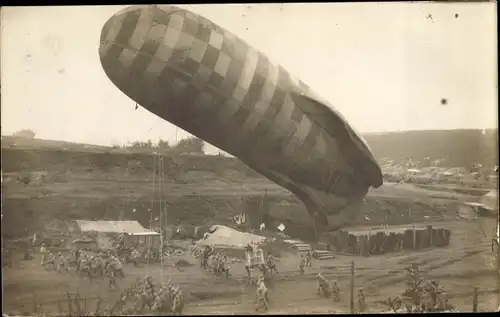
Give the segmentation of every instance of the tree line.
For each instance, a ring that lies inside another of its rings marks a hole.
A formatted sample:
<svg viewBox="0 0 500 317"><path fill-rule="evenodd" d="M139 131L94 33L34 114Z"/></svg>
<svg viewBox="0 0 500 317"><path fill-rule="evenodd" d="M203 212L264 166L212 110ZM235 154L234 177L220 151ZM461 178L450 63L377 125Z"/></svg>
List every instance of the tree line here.
<svg viewBox="0 0 500 317"><path fill-rule="evenodd" d="M186 153L190 153L203 154L205 142L201 139L193 136L180 140L177 144L173 145L167 141L160 138L157 143L151 140L143 141L137 141L129 142L125 145L113 145L112 148L115 149L138 149L164 151L169 151ZM21 138L26 139L35 139L36 133L29 129L22 129L12 134L13 137Z"/></svg>
<svg viewBox="0 0 500 317"><path fill-rule="evenodd" d="M191 153L204 154L204 148L205 142L201 139L193 136L181 140L175 145L170 144L168 141L160 139L156 143L151 140L144 141L140 141L128 142L128 144L121 146L113 146L113 148L138 149L148 149L162 151L171 151L187 153Z"/></svg>

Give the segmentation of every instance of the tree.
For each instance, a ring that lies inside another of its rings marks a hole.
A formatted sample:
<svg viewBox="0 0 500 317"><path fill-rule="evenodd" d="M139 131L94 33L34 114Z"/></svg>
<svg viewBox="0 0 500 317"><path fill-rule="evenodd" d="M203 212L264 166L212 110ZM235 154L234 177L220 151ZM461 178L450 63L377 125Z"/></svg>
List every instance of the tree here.
<svg viewBox="0 0 500 317"><path fill-rule="evenodd" d="M163 140L160 138L158 142L156 147L161 150L165 150L170 149L170 144L167 142L169 141Z"/></svg>
<svg viewBox="0 0 500 317"><path fill-rule="evenodd" d="M15 137L25 138L28 139L32 139L35 137L36 133L33 131L29 129L23 129L13 133L14 138Z"/></svg>
<svg viewBox="0 0 500 317"><path fill-rule="evenodd" d="M128 147L133 148L150 149L154 147L153 144L154 143L150 140L149 140L145 142L141 141L135 141L131 143L130 142Z"/></svg>
<svg viewBox="0 0 500 317"><path fill-rule="evenodd" d="M188 138L180 140L175 146L174 148L181 151L181 152L190 153L199 153L203 154L204 142L202 139L195 137L188 137Z"/></svg>

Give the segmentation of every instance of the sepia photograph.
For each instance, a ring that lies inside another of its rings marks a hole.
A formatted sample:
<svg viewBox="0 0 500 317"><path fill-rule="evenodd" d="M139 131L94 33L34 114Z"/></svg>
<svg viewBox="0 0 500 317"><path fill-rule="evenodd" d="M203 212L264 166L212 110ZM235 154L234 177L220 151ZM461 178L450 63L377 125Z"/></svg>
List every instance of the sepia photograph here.
<svg viewBox="0 0 500 317"><path fill-rule="evenodd" d="M2 316L48 316L333 314L483 312L500 311L500 294L497 7L496 1L473 1L282 3L63 6L3 6L0 10Z"/></svg>

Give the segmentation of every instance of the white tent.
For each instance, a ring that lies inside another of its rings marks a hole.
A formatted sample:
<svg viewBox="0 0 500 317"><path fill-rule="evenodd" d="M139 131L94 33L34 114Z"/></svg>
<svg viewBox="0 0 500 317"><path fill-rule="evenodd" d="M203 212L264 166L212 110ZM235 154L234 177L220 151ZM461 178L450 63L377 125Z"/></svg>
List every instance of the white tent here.
<svg viewBox="0 0 500 317"><path fill-rule="evenodd" d="M482 203L490 208L494 210L498 210L499 208L498 196L498 192L495 190L491 190L491 191L482 197L481 202Z"/></svg>

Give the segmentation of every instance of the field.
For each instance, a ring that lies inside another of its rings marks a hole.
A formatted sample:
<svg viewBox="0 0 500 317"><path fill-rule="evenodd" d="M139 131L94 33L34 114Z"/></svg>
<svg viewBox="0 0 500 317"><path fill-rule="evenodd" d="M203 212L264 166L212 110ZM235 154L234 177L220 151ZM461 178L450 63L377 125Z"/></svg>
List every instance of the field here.
<svg viewBox="0 0 500 317"><path fill-rule="evenodd" d="M22 261L22 248L17 241L24 240L35 232L51 235L67 232L67 223L73 219L107 218L137 220L147 227L148 217L147 211L153 201L151 155L118 154L105 162L91 157L96 153L70 152L63 155L54 150L10 150L3 152L2 180L3 210L2 228L3 248L9 248L13 256L13 267L3 269L3 306L6 313L34 314L34 303L42 304L45 311L55 313L59 310L57 302L66 300L66 292L74 293L78 290L81 297L86 297L88 307L94 309L97 296L101 296L108 305L115 301L120 292L108 290L106 280L90 282L73 274L58 274L41 268L39 255L32 261ZM460 311L471 311L473 286L479 288L479 311L490 311L499 306L496 300L496 274L491 243L496 228L494 219L465 220L457 218L456 207L460 201L477 201L478 197L444 190L435 191L406 184L388 184L369 192L362 209L353 226L358 227L382 225L437 223L452 230L451 245L446 248L364 257L338 255L332 260L313 261L313 265L302 277L297 271L299 254L285 250L276 250L280 255L277 265L281 273L270 292L271 304L270 313L306 313L349 312L350 261L355 261L355 286L365 288L369 310L374 312L388 310L378 301L401 294L404 289L404 268L414 263L430 278L438 280L449 294L451 303ZM269 202L269 220L285 223L291 236L307 240L311 228L307 212L301 203L289 193L230 158L186 156L173 158L164 184L163 195L168 203L168 223L179 225L219 223L225 224L242 209L257 215L264 192ZM184 290L187 300L185 314L221 314L254 313L255 286L243 287L244 270L241 263L231 265L233 276L228 279L200 270L197 260L186 254L183 258L194 265L176 269L171 265L182 257L168 258L161 269L158 264L136 268L129 265L125 266L126 279L118 281L121 289L125 288L137 278L150 274L157 281L170 279ZM336 279L340 284L342 300L338 303L317 296L315 275L320 271L330 280ZM18 179L29 172L32 179L27 185ZM43 177L35 177L34 171L43 171ZM175 241L179 246L186 242Z"/></svg>
<svg viewBox="0 0 500 317"><path fill-rule="evenodd" d="M449 294L450 300L460 311L471 311L473 286L479 287L479 311L491 311L496 307L494 258L491 249L491 239L485 238L481 230L474 224L458 221L447 221L446 225L453 230L451 246L447 248L393 254L389 256L356 257L337 255L336 260L316 260L302 277L297 271L298 255L290 253L282 253L277 263L282 276L276 277L276 283L270 291L272 303L270 313L309 313L314 306L315 312L348 312L349 304L350 262L354 261L356 266L355 281L356 288L363 287L367 295L367 301L370 311L383 311L387 308L377 302L391 296L400 295L404 288L404 268L415 262L425 274L425 277L438 280ZM162 271L158 264L136 268L131 265L125 267L126 279L119 281L121 287L125 287L137 278L142 278L147 274L152 275L156 281L171 279L176 284L180 285L187 295L187 306L185 312L189 314L215 314L254 313L255 288L251 286L243 287L244 271L242 264L236 263L231 266L233 274L228 280L201 270L193 257L187 256L166 259ZM96 296L101 296L110 302L117 297L119 292L108 290L105 279L91 283L86 279L67 274L60 274L42 269L37 257L34 261L15 261L14 267L4 270L4 312L16 311L23 314L33 311L33 302L43 303L46 311L58 312L57 301L65 299L65 292L75 293L77 289L82 297L87 297L88 307L95 308ZM329 280L335 279L340 283L342 300L338 303L319 297L315 294L316 282L314 275L321 271ZM172 267L172 263L182 257L194 265L179 269Z"/></svg>

